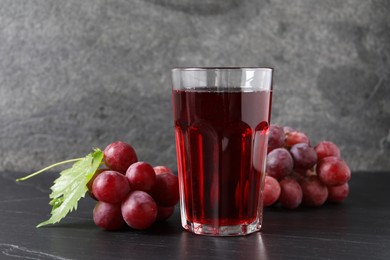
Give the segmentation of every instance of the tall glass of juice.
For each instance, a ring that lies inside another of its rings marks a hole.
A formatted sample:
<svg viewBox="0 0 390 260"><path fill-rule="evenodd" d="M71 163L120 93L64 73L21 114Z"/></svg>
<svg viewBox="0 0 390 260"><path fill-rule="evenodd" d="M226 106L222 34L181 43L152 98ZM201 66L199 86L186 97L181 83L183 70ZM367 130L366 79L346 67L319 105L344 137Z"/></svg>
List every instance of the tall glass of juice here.
<svg viewBox="0 0 390 260"><path fill-rule="evenodd" d="M273 72L272 68L204 67L198 68L176 68L172 70L173 87L172 92L180 197L181 220L183 228L196 234L220 236L233 236L249 234L261 230L263 210L262 199L265 171L265 164L272 95L272 84Z"/></svg>

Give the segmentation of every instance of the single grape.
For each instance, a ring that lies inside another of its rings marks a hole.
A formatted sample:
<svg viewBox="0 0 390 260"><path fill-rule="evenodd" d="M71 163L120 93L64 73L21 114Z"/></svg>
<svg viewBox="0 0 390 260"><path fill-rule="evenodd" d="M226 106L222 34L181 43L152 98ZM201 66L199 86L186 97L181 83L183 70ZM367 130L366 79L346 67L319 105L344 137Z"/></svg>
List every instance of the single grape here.
<svg viewBox="0 0 390 260"><path fill-rule="evenodd" d="M126 177L122 174L118 172L109 170L109 171L106 170L99 174L94 181L92 186L92 190L93 194L99 201L103 201L109 203L115 204L116 203L120 203L126 196L129 193L130 189L129 183Z"/></svg>
<svg viewBox="0 0 390 260"><path fill-rule="evenodd" d="M264 190L263 193L263 205L266 206L270 206L274 204L279 199L280 191L281 193L281 188L278 181L274 178L270 176L265 176Z"/></svg>
<svg viewBox="0 0 390 260"><path fill-rule="evenodd" d="M168 207L160 207L159 205L158 209L157 218L156 216L156 221L163 221L169 218L173 214L174 210L174 206Z"/></svg>
<svg viewBox="0 0 390 260"><path fill-rule="evenodd" d="M305 143L309 145L310 145L310 140L306 134L302 132L298 131L295 131L291 132L287 132L285 140L285 144L284 144L286 148L289 148L296 144L301 143Z"/></svg>
<svg viewBox="0 0 390 260"><path fill-rule="evenodd" d="M284 148L277 148L273 150L267 155L266 164L266 171L267 175L271 176L278 180L279 180L286 176L290 174L293 168L293 159L290 154L289 151Z"/></svg>
<svg viewBox="0 0 390 260"><path fill-rule="evenodd" d="M156 166L153 168L156 174L156 175L164 173L169 173L173 174L173 172L170 168L166 166L163 166L159 165L161 166Z"/></svg>
<svg viewBox="0 0 390 260"><path fill-rule="evenodd" d="M134 163L138 161L134 148L130 145L124 142L118 141L119 142L114 142L108 145L104 150L104 159L106 166L112 170L117 171L123 174L125 174L129 166Z"/></svg>
<svg viewBox="0 0 390 260"><path fill-rule="evenodd" d="M307 206L315 207L323 205L326 200L327 200L328 194L328 190L325 184L322 183L317 177L318 176L310 176L300 182L301 187L303 195L302 203Z"/></svg>
<svg viewBox="0 0 390 260"><path fill-rule="evenodd" d="M267 153L268 153L277 148L279 148L283 146L285 139L285 135L282 127L275 125L270 125L270 126L268 134L268 144Z"/></svg>
<svg viewBox="0 0 390 260"><path fill-rule="evenodd" d="M332 142L328 141L322 141L318 143L314 148L317 154L318 160L320 160L326 157L333 156L340 158L340 151L337 145Z"/></svg>
<svg viewBox="0 0 390 260"><path fill-rule="evenodd" d="M317 174L319 178L325 185L330 186L336 186L341 185L345 183L349 180L351 176L351 172L347 164L341 159L333 156L331 157L326 157L319 161L316 168Z"/></svg>
<svg viewBox="0 0 390 260"><path fill-rule="evenodd" d="M303 195L302 190L300 185L294 178L290 177L286 177L280 181L281 192L280 194L279 201L283 208L294 209L298 207L302 202Z"/></svg>
<svg viewBox="0 0 390 260"><path fill-rule="evenodd" d="M328 186L328 201L338 203L343 201L349 194L349 185L348 183L344 183L344 184L337 186Z"/></svg>
<svg viewBox="0 0 390 260"><path fill-rule="evenodd" d="M125 221L131 228L136 229L145 229L151 226L155 222L157 215L158 210L157 206L155 202L151 196L145 192L141 191L131 191L122 203L121 206L121 212L123 217Z"/></svg>
<svg viewBox="0 0 390 260"><path fill-rule="evenodd" d="M294 168L304 170L312 168L316 163L317 161L317 155L314 149L315 148L310 147L307 143L300 143L293 145L290 150L290 152L294 161Z"/></svg>
<svg viewBox="0 0 390 260"><path fill-rule="evenodd" d="M111 231L120 229L124 226L125 222L123 219L121 212L121 208L120 204L112 204L100 201L99 201L94 208L93 213L93 219L95 224L102 229Z"/></svg>
<svg viewBox="0 0 390 260"><path fill-rule="evenodd" d="M88 192L89 195L92 199L97 200L97 198L93 195L92 188L93 183L97 176L104 171L109 170L107 169L98 169L94 174L90 180L87 184Z"/></svg>
<svg viewBox="0 0 390 260"><path fill-rule="evenodd" d="M152 166L149 164L145 162L136 162L131 165L128 169L126 173L126 176L130 184L130 189L133 190L139 190L147 192L151 190L151 189L155 183L156 179L156 175L154 170Z"/></svg>
<svg viewBox="0 0 390 260"><path fill-rule="evenodd" d="M178 178L176 175L169 173L164 173L156 175L156 180L155 184L150 192L151 196L153 197L156 202L158 206L168 207L173 206L179 201L179 189Z"/></svg>

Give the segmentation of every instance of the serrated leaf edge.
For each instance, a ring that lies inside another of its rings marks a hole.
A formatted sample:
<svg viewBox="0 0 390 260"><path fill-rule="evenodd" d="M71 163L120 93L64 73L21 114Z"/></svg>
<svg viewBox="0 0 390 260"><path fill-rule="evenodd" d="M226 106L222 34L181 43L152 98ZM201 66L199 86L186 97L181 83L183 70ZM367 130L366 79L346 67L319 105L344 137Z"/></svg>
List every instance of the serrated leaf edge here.
<svg viewBox="0 0 390 260"><path fill-rule="evenodd" d="M96 171L99 167L103 159L103 152L99 149L95 147L94 151L75 163L71 167L60 172L60 176L55 180L53 185L51 188L52 191L49 197L51 200L49 204L53 206L51 212L51 217L47 220L42 222L37 225L37 228L50 224L54 224L60 222L69 213L73 211L77 210L78 202L81 198L84 198L87 191L86 185ZM61 187L60 183L65 181L67 178L66 174L73 171L70 170L75 167L76 168L84 163L88 163L88 160L91 160L90 165L84 173L80 173L75 179L79 178L84 179L77 184L74 180L69 184L57 191L57 188ZM63 196L63 200L60 205L52 205L57 200ZM70 194L69 192L67 196L65 193L69 189L71 189ZM69 206L70 202L74 203Z"/></svg>

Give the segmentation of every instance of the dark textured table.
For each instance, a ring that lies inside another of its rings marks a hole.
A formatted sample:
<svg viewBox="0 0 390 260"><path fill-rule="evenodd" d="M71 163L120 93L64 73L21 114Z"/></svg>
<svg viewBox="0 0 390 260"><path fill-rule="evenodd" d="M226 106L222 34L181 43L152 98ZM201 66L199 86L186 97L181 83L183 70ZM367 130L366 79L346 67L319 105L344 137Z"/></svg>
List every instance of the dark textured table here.
<svg viewBox="0 0 390 260"><path fill-rule="evenodd" d="M262 232L247 236L220 238L194 235L183 230L180 225L178 209L168 221L154 226L146 231L137 231L127 230L120 232L105 232L95 226L92 219L92 210L95 202L88 198L81 200L77 211L72 213L60 224L37 229L34 225L48 218L49 211L48 196L52 182L57 175L53 173L46 173L21 183L15 183L15 178L26 175L22 173L2 172L0 178L0 259L154 259L304 259L390 259L390 172L363 172L353 173L350 183L351 194L343 204L329 204L316 209L307 208L291 211L274 208L266 208Z"/></svg>

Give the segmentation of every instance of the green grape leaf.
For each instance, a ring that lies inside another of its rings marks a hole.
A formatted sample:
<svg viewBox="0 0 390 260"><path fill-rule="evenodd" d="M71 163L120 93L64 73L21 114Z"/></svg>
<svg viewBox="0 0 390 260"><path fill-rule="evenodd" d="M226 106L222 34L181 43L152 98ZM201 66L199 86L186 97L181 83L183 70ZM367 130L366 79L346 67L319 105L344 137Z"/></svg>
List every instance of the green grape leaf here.
<svg viewBox="0 0 390 260"><path fill-rule="evenodd" d="M87 155L87 156L76 161L71 168L69 168L60 172L60 176L55 180L53 185L51 188L52 192L49 196L51 200L49 204L52 206L51 217L47 220L37 225L38 228L50 224L54 224L60 222L66 215L74 210L77 210L78 201L85 196L87 190L87 184L99 167L103 159L103 153L100 149L96 149L91 153Z"/></svg>

